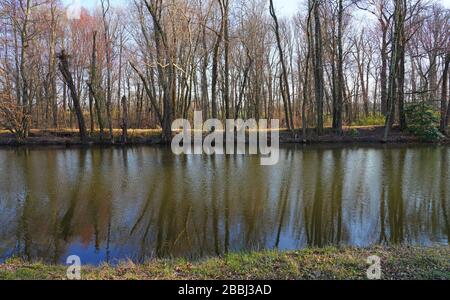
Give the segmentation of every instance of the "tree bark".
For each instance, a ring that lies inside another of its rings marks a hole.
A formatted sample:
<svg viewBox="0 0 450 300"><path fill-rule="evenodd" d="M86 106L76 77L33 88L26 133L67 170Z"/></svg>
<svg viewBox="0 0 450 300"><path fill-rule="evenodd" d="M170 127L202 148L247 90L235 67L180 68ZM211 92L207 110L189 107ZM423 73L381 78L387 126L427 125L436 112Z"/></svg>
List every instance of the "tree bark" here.
<svg viewBox="0 0 450 300"><path fill-rule="evenodd" d="M68 57L64 50L62 50L58 57L60 61L59 65L59 69L70 92L74 107L78 122L80 138L83 142L86 141L87 135L86 131L85 122L81 106L79 97L74 83L72 75L70 72L69 67Z"/></svg>
<svg viewBox="0 0 450 300"><path fill-rule="evenodd" d="M314 70L315 84L316 108L317 122L317 134L322 136L324 127L323 116L324 89L324 81L323 58L322 37L322 33L320 17L319 0L313 0L314 9L315 31L314 37L315 53L315 66Z"/></svg>
<svg viewBox="0 0 450 300"><path fill-rule="evenodd" d="M56 15L57 11L57 7L56 3L52 0L50 9L51 17L50 33L49 54L49 74L50 98L49 100L51 104L52 110L52 115L53 127L56 128L58 127L58 113L57 92L56 81L57 77L56 75L57 71L56 54L56 43L57 17Z"/></svg>
<svg viewBox="0 0 450 300"><path fill-rule="evenodd" d="M175 97L176 78L175 69L175 61L168 43L168 39L165 31L160 22L162 13L162 2L161 0L149 2L145 0L146 6L152 18L155 31L154 34L156 49L158 76L163 92L162 134L162 141L165 143L170 143L172 138L172 128L171 130ZM146 89L148 90L148 84Z"/></svg>
<svg viewBox="0 0 450 300"><path fill-rule="evenodd" d="M382 63L380 75L380 83L381 105L381 113L385 116L387 116L388 108L387 102L388 96L388 74L387 76L388 70L388 43L387 38L388 30L388 26L383 22L381 27L383 36L382 38L381 55L381 59Z"/></svg>
<svg viewBox="0 0 450 300"><path fill-rule="evenodd" d="M333 106L334 113L333 114L333 128L338 134L342 134L342 124L343 126L342 117L343 95L343 84L344 80L343 67L343 17L344 11L343 4L343 0L339 0L338 17L338 33L337 40L338 48L337 71L337 79L335 91L336 101Z"/></svg>
<svg viewBox="0 0 450 300"><path fill-rule="evenodd" d="M277 17L275 11L274 7L273 0L270 0L270 13L274 21L275 25L275 32L278 49L279 53L280 61L282 68L282 83L281 87L282 89L281 94L283 99L284 105L285 115L287 127L290 130L295 130L292 118L292 113L291 100L290 89L288 80L287 69L285 61L283 49L281 43L281 39L279 29L279 25Z"/></svg>
<svg viewBox="0 0 450 300"><path fill-rule="evenodd" d="M224 35L224 65L225 63L224 70L224 95L225 113L225 117L227 120L231 118L230 107L230 80L229 75L230 77L229 52L230 43L229 32L229 0L222 0L223 12L223 19L224 27L223 25Z"/></svg>
<svg viewBox="0 0 450 300"><path fill-rule="evenodd" d="M404 26L406 11L406 0L396 0L395 2L394 23L393 48L391 52L391 64L389 80L388 99L388 110L386 120L386 124L384 136L384 141L386 142L393 125L395 117L395 108L397 104L402 105L399 101L403 102L404 72L404 62L405 64L404 55L405 55L404 50L405 37L404 32ZM403 127L405 124L401 124Z"/></svg>
<svg viewBox="0 0 450 300"><path fill-rule="evenodd" d="M303 91L302 115L302 130L303 142L307 142L307 128L308 124L307 119L307 114L306 110L307 106L309 91L310 64L311 56L313 45L313 39L311 35L312 33L312 19L313 7L311 4L311 0L308 0L308 7L309 11L308 14L306 31L307 41L307 51L305 65L305 73Z"/></svg>
<svg viewBox="0 0 450 300"><path fill-rule="evenodd" d="M123 144L127 143L128 135L128 129L129 125L128 112L127 98L124 96L123 96L121 101L122 107L122 125L121 123L122 131L122 142Z"/></svg>
<svg viewBox="0 0 450 300"><path fill-rule="evenodd" d="M96 111L97 120L100 132L100 139L102 140L104 137L104 126L102 114L102 109L104 100L103 99L103 91L98 81L97 74L97 47L96 38L98 32L94 31L93 36L93 42L91 63L90 78L90 82L88 84L90 91L90 96L94 102L95 111ZM92 120L93 118L92 114L91 116Z"/></svg>
<svg viewBox="0 0 450 300"><path fill-rule="evenodd" d="M111 46L110 35L109 24L107 20L107 14L110 8L110 4L109 0L103 0L102 0L101 5L102 3L102 16L104 28L104 40L106 47L105 51L106 63L106 108L108 125L111 142L114 140L113 132L112 111L112 67L111 51L112 51ZM105 5L105 1L106 1L106 8Z"/></svg>
<svg viewBox="0 0 450 300"><path fill-rule="evenodd" d="M440 128L442 133L446 134L446 132L448 128L448 124L450 109L450 104L448 101L448 83L449 75L448 77L450 62L450 52L447 52L445 57L445 61L442 82L441 105L441 117Z"/></svg>
<svg viewBox="0 0 450 300"><path fill-rule="evenodd" d="M220 45L222 41L224 29L224 9L222 1L218 0L221 11L221 23L219 31L216 34L216 39L214 44L212 64L212 68L211 91L211 100L212 118L217 120L218 116L217 93L218 75L219 63L219 59Z"/></svg>

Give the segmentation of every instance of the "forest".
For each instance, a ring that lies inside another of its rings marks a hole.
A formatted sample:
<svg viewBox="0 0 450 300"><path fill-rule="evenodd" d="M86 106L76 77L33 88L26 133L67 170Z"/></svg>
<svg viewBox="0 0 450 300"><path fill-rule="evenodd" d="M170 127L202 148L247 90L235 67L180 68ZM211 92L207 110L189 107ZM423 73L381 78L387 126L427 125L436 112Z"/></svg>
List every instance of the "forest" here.
<svg viewBox="0 0 450 300"><path fill-rule="evenodd" d="M387 139L393 127L403 131L431 122L438 135L447 133L450 116L449 94L450 35L450 11L441 1L405 0L307 0L299 2L298 10L289 17L281 16L272 0L135 0L116 5L107 0L101 0L96 9L82 9L78 16L71 15L62 0L1 0L0 6L0 128L20 139L27 139L33 129L46 130L77 129L83 142L95 134L105 140L113 139L115 129L126 135L129 129L156 130L162 132L162 141L169 142L172 137L171 123L177 118L192 119L195 111L202 111L204 118L224 119L280 119L282 129L293 132L300 130L305 137L309 128L319 136L328 130L339 136L346 126L384 125L383 138Z"/></svg>
<svg viewBox="0 0 450 300"><path fill-rule="evenodd" d="M0 279L102 280L171 279L307 280L374 279L450 279L450 98L450 0L87 0L83 2L76 0L0 0ZM171 290L156 282L156 288L171 296ZM294 282L294 291L303 288Z"/></svg>

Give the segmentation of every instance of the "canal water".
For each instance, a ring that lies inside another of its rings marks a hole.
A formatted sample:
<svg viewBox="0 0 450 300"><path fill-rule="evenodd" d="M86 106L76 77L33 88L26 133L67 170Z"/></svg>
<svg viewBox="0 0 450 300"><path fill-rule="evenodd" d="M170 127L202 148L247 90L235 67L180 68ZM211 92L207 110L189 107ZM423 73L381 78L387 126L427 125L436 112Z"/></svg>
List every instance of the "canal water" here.
<svg viewBox="0 0 450 300"><path fill-rule="evenodd" d="M166 258L181 257L192 259L215 256L230 252L270 249L290 250L308 247L394 245L401 244L421 246L450 245L450 147L438 146L302 146L282 147L279 163L273 166L261 166L259 156L174 156L170 149L156 147L73 149L0 149L0 262L12 257L63 264L69 255L79 255L83 264L115 263L128 258L138 263L151 258Z"/></svg>

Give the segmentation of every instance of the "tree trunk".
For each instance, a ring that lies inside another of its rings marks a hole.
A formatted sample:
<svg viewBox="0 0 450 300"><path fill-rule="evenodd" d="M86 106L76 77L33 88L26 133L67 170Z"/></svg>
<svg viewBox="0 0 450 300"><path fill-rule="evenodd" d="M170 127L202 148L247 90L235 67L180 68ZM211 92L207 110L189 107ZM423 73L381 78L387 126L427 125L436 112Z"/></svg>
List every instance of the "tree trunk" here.
<svg viewBox="0 0 450 300"><path fill-rule="evenodd" d="M209 57L209 52L207 47L206 34L206 26L203 26L202 33L202 42L203 58L202 62L201 85L201 91L202 107L203 115L207 120L209 117L209 106L208 85L208 74L207 76L209 60L208 55Z"/></svg>
<svg viewBox="0 0 450 300"><path fill-rule="evenodd" d="M398 108L399 120L400 130L403 131L407 129L406 117L404 107L404 93L405 71L405 60L404 41L403 43L400 52L400 61L398 81L398 94L397 98L398 104Z"/></svg>
<svg viewBox="0 0 450 300"><path fill-rule="evenodd" d="M102 16L104 28L104 40L106 47L105 51L106 63L106 108L108 125L110 136L112 143L114 139L113 133L112 110L112 67L111 50L112 52L111 46L109 25L107 19L107 14L110 8L110 4L109 0L102 0L101 5L102 3ZM106 1L106 8L104 1Z"/></svg>
<svg viewBox="0 0 450 300"><path fill-rule="evenodd" d="M381 57L382 63L380 75L380 83L381 105L381 111L382 115L387 116L388 108L387 102L388 94L388 74L387 76L388 70L388 54L387 29L386 25L382 25L383 35L381 51Z"/></svg>
<svg viewBox="0 0 450 300"><path fill-rule="evenodd" d="M221 44L224 27L224 23L223 12L222 15L221 25L219 31L217 34L216 40L214 45L212 65L212 69L211 90L211 100L212 116L213 120L218 118L217 95L218 72L219 66L219 58L220 44ZM222 7L221 5L221 9L223 9Z"/></svg>
<svg viewBox="0 0 450 300"><path fill-rule="evenodd" d="M21 40L22 44L20 66L21 81L22 92L21 90L23 114L26 116L31 114L31 110L29 108L30 103L29 94L29 83L27 66L28 60L29 37L28 32L29 18L30 18L32 2L31 0L26 0L26 7L25 7L23 24L20 32ZM22 127L24 128L24 138L27 138L29 134L31 122L31 118L24 118L24 123Z"/></svg>
<svg viewBox="0 0 450 300"><path fill-rule="evenodd" d="M163 5L161 0L149 2L146 0L145 3L148 10L151 15L153 21L153 25L155 29L154 33L157 61L158 77L163 93L162 129L162 143L170 143L172 138L172 123L175 99L176 95L176 79L175 66L176 62L165 31L160 22L161 18ZM142 73L139 77L143 78ZM148 84L146 89L148 92Z"/></svg>
<svg viewBox="0 0 450 300"><path fill-rule="evenodd" d="M56 128L58 127L58 113L57 92L56 81L57 77L56 75L57 71L56 60L56 43L57 17L56 15L57 11L57 7L56 5L52 0L51 5L51 19L49 53L49 80L50 80L49 84L50 88L49 99L52 109L52 115L53 127Z"/></svg>
<svg viewBox="0 0 450 300"><path fill-rule="evenodd" d="M229 0L222 0L223 4L222 3L223 9L223 18L224 28L223 26L224 34L224 62L225 66L224 67L224 95L225 113L225 117L227 120L230 119L231 114L230 111L230 85L229 78L230 74L229 67L229 60L230 56L229 51L230 44L229 35Z"/></svg>
<svg viewBox="0 0 450 300"><path fill-rule="evenodd" d="M307 142L307 128L308 124L307 119L307 111L306 113L309 90L309 79L310 65L311 55L313 46L312 35L311 37L312 31L312 17L313 7L311 4L311 0L308 0L308 10L309 8L307 23L306 31L307 41L307 51L305 65L305 73L303 91L302 115L302 132L303 142Z"/></svg>
<svg viewBox="0 0 450 300"><path fill-rule="evenodd" d="M440 128L442 133L446 134L446 133L448 126L448 122L450 110L450 105L448 102L448 81L449 77L448 75L449 71L450 59L450 52L447 52L447 53L445 57L445 62L443 74L442 84L441 105L441 117Z"/></svg>
<svg viewBox="0 0 450 300"><path fill-rule="evenodd" d="M333 106L334 113L333 114L333 128L338 134L342 134L342 117L343 95L343 83L344 79L343 70L343 17L344 11L343 4L343 0L339 0L338 17L338 35L337 40L338 48L337 71L337 79L335 91L336 101Z"/></svg>
<svg viewBox="0 0 450 300"><path fill-rule="evenodd" d="M87 136L86 131L85 122L79 98L73 79L71 72L70 74L69 66L68 57L64 50L62 50L58 57L60 61L59 65L59 69L70 92L74 107L78 122L79 131L80 135L80 138L83 142L86 141Z"/></svg>
<svg viewBox="0 0 450 300"><path fill-rule="evenodd" d="M94 100L94 105L96 113L97 119L98 124L100 132L100 139L102 140L104 137L104 126L102 114L103 100L103 92L98 81L97 74L97 49L96 38L98 32L94 31L93 36L93 43L91 63L90 83L88 83L90 90L90 97L94 98L89 100ZM93 120L93 116L92 117Z"/></svg>
<svg viewBox="0 0 450 300"><path fill-rule="evenodd" d="M129 127L128 110L127 99L124 95L121 100L122 104L122 128L122 142L123 144L127 143L128 135L128 125Z"/></svg>
<svg viewBox="0 0 450 300"><path fill-rule="evenodd" d="M404 26L406 11L406 4L405 0L396 0L395 2L394 23L393 48L391 52L391 66L389 79L388 100L388 110L386 120L386 124L384 136L384 141L387 141L390 131L394 123L395 115L395 108L399 101L403 102L404 72L405 71L404 66L405 61L404 58L404 42L405 44Z"/></svg>
<svg viewBox="0 0 450 300"><path fill-rule="evenodd" d="M289 85L286 65L279 31L279 26L273 3L273 0L270 0L270 13L274 21L275 25L275 32L277 44L279 52L280 61L282 68L282 83L281 87L282 89L281 94L283 99L284 105L285 115L287 127L290 130L295 130L292 118L291 98Z"/></svg>
<svg viewBox="0 0 450 300"><path fill-rule="evenodd" d="M322 36L322 31L321 26L319 4L319 0L314 0L313 3L314 7L315 31L314 37L315 36L315 69L315 88L316 104L317 126L317 134L322 135L324 130L323 113L324 89L324 80L323 59Z"/></svg>

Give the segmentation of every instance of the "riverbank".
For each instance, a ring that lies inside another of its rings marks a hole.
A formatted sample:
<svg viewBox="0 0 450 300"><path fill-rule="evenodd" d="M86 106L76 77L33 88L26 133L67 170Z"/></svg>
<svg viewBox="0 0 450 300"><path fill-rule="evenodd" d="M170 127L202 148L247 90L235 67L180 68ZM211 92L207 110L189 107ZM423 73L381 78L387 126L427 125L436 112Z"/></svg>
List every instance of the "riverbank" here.
<svg viewBox="0 0 450 300"><path fill-rule="evenodd" d="M387 141L383 141L384 130L384 126L356 126L354 127L345 127L343 135L337 135L328 127L322 136L318 136L313 129L307 130L306 136L302 136L302 130L298 130L291 132L284 130L280 130L280 144L305 144L350 143L411 144L428 144L432 143L401 131L396 128L393 129ZM121 134L121 130L114 130L114 138L112 142L110 139L101 139L98 132L93 134L86 143L82 143L78 137L78 130L32 130L29 137L24 140L19 140L9 132L0 130L0 146L67 146L65 147L85 145L91 146L100 145L106 146L117 145L123 145ZM126 145L157 145L161 144L161 130L129 130ZM439 142L441 144L450 144L450 140L448 138Z"/></svg>
<svg viewBox="0 0 450 300"><path fill-rule="evenodd" d="M143 264L135 264L131 262L122 263L115 267L106 265L95 267L82 267L82 278L88 280L229 280L364 280L369 266L366 262L368 257L375 255L381 257L382 279L387 280L450 280L450 251L448 247L423 248L405 247L375 247L368 249L356 249L352 248L338 249L334 248L318 249L309 249L297 251L283 252L270 251L244 254L230 254L220 258L213 258L196 262L189 262L185 260L156 260ZM48 265L40 263L27 263L18 259L12 259L0 265L0 280L66 280L66 267Z"/></svg>

